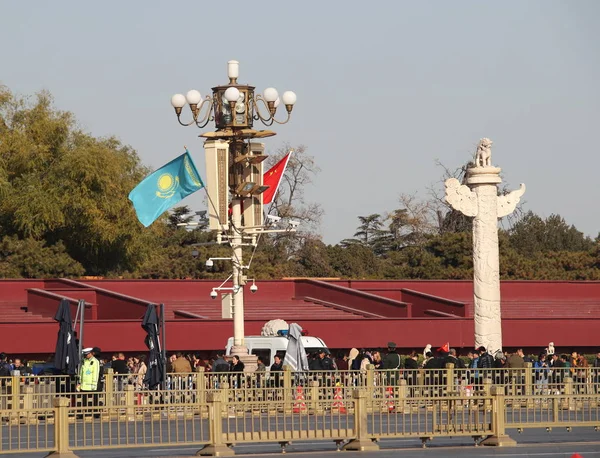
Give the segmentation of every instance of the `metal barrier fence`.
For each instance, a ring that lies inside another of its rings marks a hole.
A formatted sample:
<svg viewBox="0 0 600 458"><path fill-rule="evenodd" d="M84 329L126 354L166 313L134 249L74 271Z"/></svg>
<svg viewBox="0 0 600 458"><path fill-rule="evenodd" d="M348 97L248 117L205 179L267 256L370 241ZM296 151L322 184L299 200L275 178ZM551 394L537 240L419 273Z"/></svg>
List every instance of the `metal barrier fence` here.
<svg viewBox="0 0 600 458"><path fill-rule="evenodd" d="M540 375L534 368L507 370L457 369L449 365L445 369L377 371L371 367L364 371L294 373L288 370L277 373L169 374L167 389L154 391L138 389L137 379L127 376L115 376L108 369L101 392L88 393L75 391L75 381L67 376L9 377L0 380L0 453L67 451L96 448L187 445L198 446L204 455L233 454L230 444L252 442L279 442L283 448L292 440L315 439L330 440L348 450L370 450L379 448L375 440L390 438L415 438L424 444L433 437L470 436L476 444L493 445L515 443L505 432L505 428L543 428L583 426L600 427L599 386L595 372L583 383L568 370Z"/></svg>

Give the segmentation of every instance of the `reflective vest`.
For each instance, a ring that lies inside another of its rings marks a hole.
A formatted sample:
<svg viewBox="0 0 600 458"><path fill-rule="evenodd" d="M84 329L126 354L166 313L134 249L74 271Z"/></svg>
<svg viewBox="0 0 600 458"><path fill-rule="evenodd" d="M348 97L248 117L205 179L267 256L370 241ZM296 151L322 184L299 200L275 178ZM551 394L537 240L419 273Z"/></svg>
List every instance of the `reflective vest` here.
<svg viewBox="0 0 600 458"><path fill-rule="evenodd" d="M97 390L99 375L99 362L95 357L91 357L91 358L83 360L80 370L80 389L83 391L95 391Z"/></svg>

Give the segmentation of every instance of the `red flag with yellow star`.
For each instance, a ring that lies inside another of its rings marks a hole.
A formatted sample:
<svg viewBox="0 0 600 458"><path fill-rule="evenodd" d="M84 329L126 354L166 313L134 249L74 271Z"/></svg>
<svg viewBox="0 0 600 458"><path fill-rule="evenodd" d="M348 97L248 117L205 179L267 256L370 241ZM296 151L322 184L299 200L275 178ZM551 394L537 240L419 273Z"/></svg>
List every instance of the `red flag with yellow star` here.
<svg viewBox="0 0 600 458"><path fill-rule="evenodd" d="M271 203L274 198L290 158L292 151L291 151L263 175L263 185L270 187L263 193L263 204L265 205Z"/></svg>

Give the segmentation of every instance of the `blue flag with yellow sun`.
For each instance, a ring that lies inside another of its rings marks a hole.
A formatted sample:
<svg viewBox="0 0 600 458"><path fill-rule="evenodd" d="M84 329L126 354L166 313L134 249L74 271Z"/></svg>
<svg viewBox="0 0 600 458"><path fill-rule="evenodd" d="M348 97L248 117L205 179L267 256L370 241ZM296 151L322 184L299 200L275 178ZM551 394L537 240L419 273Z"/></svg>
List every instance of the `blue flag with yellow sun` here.
<svg viewBox="0 0 600 458"><path fill-rule="evenodd" d="M129 198L132 202L139 220L145 227L151 225L162 213L175 205L187 196L203 188L204 184L188 151L154 172L141 181L129 194Z"/></svg>

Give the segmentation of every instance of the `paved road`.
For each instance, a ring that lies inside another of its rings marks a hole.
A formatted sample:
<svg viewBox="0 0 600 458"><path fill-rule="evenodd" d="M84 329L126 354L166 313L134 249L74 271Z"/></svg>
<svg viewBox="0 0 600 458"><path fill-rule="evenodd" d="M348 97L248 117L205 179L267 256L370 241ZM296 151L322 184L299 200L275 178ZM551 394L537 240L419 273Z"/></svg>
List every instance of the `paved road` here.
<svg viewBox="0 0 600 458"><path fill-rule="evenodd" d="M507 457L514 458L535 457L568 458L577 452L585 458L600 458L600 432L596 432L591 428L573 428L572 432L556 429L550 433L540 430L525 430L521 435L514 430L507 431L519 444L515 447L498 448L494 447L474 447L470 438L436 439L428 444L428 449L422 449L418 439L396 439L384 440L380 442L381 451L359 453L361 457L389 458L394 457L411 458L420 457ZM184 446L180 447L154 447L144 448L76 451L81 458L118 458L183 457L194 456L199 447ZM287 453L297 458L333 455L337 456L335 445L329 441L298 441L288 446ZM281 454L281 448L277 443L239 445L234 448L236 455L250 455L254 457L272 457ZM46 455L42 453L27 453L16 455L21 458L40 458Z"/></svg>

